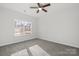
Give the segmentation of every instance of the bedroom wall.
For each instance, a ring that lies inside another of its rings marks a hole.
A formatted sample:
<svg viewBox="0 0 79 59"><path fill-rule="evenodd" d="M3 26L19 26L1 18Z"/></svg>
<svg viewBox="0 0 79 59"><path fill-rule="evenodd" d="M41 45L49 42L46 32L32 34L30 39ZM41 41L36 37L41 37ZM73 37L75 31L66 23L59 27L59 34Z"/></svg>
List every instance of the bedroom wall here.
<svg viewBox="0 0 79 59"><path fill-rule="evenodd" d="M0 7L0 46L1 46L14 43L19 42L26 40L30 40L31 39L36 38L36 21L35 20L37 19L30 16L20 13L16 11L12 10L2 7ZM32 21L32 34L26 35L24 36L22 36L18 37L20 36L15 36L14 33L14 28L15 30L14 24L15 26L14 22L14 19L18 19L28 21Z"/></svg>
<svg viewBox="0 0 79 59"><path fill-rule="evenodd" d="M38 35L39 38L54 42L67 45L75 47L78 47L79 49L79 4L53 4L53 6L51 6L51 8L52 12L51 12L48 10L49 11L47 15L45 17L41 17L38 21L38 27L39 25L38 30L39 28L38 32L39 30Z"/></svg>

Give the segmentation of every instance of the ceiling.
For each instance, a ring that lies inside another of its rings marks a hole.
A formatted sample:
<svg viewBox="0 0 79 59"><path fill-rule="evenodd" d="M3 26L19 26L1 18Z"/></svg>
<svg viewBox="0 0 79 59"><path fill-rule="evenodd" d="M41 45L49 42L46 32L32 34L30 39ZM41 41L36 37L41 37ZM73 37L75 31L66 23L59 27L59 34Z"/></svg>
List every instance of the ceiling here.
<svg viewBox="0 0 79 59"><path fill-rule="evenodd" d="M0 6L2 6L10 9L15 10L17 11L25 14L28 15L36 17L42 16L46 14L48 14L43 11L40 11L38 14L36 13L37 9L32 9L29 7L33 6L37 6L37 4L35 3L1 3ZM49 12L48 8L50 7L46 7L46 8ZM24 12L24 11L25 11L26 12Z"/></svg>
<svg viewBox="0 0 79 59"><path fill-rule="evenodd" d="M52 13L57 12L58 9L58 11L64 9L62 8L67 8L72 6L75 5L77 4L73 4L69 3L71 4L65 3L51 3L51 6L44 8L49 11L46 13L43 11L38 12L40 13L36 13L37 9L32 9L29 7L33 6L37 6L37 4L35 3L0 3L0 6L5 7L10 9L15 10L19 12L23 13L27 15L35 17L39 17L51 14ZM25 12L24 13L24 11L25 11Z"/></svg>

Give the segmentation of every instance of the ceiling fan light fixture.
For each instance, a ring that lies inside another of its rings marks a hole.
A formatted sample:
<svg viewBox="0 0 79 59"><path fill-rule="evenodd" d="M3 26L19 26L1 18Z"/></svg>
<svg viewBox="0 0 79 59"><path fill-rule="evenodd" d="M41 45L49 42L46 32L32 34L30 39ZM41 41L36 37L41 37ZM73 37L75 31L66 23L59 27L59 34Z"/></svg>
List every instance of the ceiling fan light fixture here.
<svg viewBox="0 0 79 59"><path fill-rule="evenodd" d="M42 8L37 8L40 10L42 10Z"/></svg>
<svg viewBox="0 0 79 59"><path fill-rule="evenodd" d="M37 13L39 13L39 11L43 11L46 12L48 11L44 8L50 6L50 3L44 5L40 3L37 3L37 7L29 7L32 8L37 9Z"/></svg>

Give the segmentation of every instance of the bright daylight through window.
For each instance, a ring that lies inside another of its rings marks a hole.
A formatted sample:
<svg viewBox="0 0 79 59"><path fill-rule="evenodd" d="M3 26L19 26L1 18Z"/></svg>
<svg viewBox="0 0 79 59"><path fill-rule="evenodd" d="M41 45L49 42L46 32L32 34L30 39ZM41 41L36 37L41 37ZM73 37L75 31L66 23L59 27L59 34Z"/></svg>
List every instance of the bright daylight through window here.
<svg viewBox="0 0 79 59"><path fill-rule="evenodd" d="M32 32L32 22L28 21L16 20L15 21L15 36L21 36L29 34L33 33Z"/></svg>

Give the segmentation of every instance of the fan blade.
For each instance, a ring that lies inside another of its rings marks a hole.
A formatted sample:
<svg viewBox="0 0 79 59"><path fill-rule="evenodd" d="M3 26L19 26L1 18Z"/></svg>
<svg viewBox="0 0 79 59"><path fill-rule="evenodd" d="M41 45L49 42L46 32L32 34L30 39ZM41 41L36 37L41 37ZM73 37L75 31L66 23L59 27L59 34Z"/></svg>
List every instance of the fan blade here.
<svg viewBox="0 0 79 59"><path fill-rule="evenodd" d="M37 7L29 7L32 8L39 8Z"/></svg>
<svg viewBox="0 0 79 59"><path fill-rule="evenodd" d="M41 3L37 3L38 6L41 7L40 4Z"/></svg>
<svg viewBox="0 0 79 59"><path fill-rule="evenodd" d="M44 7L51 6L49 5L51 4L47 4L45 5L41 7Z"/></svg>
<svg viewBox="0 0 79 59"><path fill-rule="evenodd" d="M41 9L45 12L47 12L47 10L43 9Z"/></svg>
<svg viewBox="0 0 79 59"><path fill-rule="evenodd" d="M37 14L39 11L40 10L37 10Z"/></svg>

